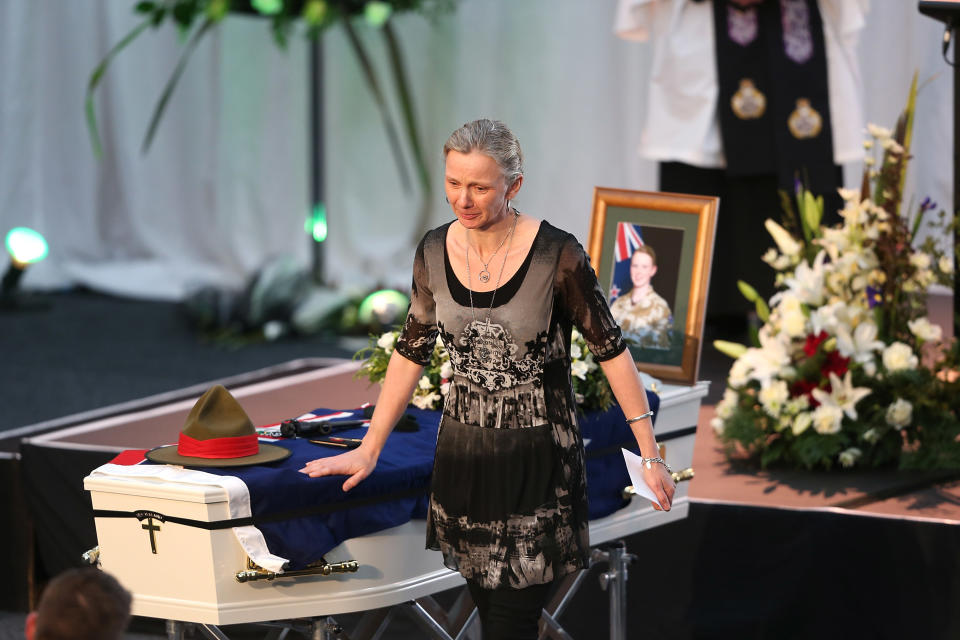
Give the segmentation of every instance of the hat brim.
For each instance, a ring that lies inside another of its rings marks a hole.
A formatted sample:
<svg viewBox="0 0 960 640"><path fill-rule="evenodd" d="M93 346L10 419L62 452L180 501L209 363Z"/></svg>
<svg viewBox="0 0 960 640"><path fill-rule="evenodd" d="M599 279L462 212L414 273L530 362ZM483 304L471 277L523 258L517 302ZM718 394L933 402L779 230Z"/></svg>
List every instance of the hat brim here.
<svg viewBox="0 0 960 640"><path fill-rule="evenodd" d="M291 450L271 444L259 443L259 452L254 455L235 458L205 458L180 455L177 451L177 445L167 445L155 448L145 453L145 457L149 460L157 463L179 465L189 467L234 467L264 464L280 461L285 459L291 455Z"/></svg>

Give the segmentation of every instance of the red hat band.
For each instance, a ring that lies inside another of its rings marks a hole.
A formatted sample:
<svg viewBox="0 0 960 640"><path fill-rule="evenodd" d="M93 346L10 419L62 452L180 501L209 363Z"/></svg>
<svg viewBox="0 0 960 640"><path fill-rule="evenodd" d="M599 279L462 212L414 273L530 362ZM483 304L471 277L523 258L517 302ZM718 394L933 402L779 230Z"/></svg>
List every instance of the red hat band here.
<svg viewBox="0 0 960 640"><path fill-rule="evenodd" d="M258 436L255 434L249 435L198 440L180 432L177 451L182 456L213 459L226 458L237 458L255 455L259 452Z"/></svg>

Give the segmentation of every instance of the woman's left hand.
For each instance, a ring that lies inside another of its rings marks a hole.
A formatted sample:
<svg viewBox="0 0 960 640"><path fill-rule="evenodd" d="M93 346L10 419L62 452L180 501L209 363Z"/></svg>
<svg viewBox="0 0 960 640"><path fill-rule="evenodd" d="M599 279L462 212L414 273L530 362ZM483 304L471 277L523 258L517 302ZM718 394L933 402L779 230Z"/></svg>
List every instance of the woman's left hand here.
<svg viewBox="0 0 960 640"><path fill-rule="evenodd" d="M652 463L648 469L644 464L643 475L644 481L657 497L660 504L652 502L653 509L669 511L671 507L672 502L676 488L676 484L673 479L671 474L664 465L657 463Z"/></svg>

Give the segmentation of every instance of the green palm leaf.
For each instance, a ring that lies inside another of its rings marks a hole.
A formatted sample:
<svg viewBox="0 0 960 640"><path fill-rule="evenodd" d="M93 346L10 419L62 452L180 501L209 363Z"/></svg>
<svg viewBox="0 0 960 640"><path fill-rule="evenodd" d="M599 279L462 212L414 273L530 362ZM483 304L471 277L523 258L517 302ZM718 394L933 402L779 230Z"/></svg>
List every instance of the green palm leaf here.
<svg viewBox="0 0 960 640"><path fill-rule="evenodd" d="M399 143L399 139L388 108L375 70L364 46L352 25L349 17L345 16L342 22L349 40L363 72L369 88L381 115L393 155L397 164L403 186L406 191L410 191L410 181L403 158Z"/></svg>
<svg viewBox="0 0 960 640"><path fill-rule="evenodd" d="M156 17L152 15L143 21L114 46L109 51L92 73L88 82L85 100L85 108L87 124L95 157L98 159L102 157L102 152L93 99L93 93L101 81L106 70L110 63L117 54L127 46L147 28L152 25Z"/></svg>
<svg viewBox="0 0 960 640"><path fill-rule="evenodd" d="M159 101L155 107L141 150L143 154L148 151L162 115L176 85L184 70L190 56L205 33L217 22L213 19L207 17L188 42L178 61L173 73L167 83Z"/></svg>

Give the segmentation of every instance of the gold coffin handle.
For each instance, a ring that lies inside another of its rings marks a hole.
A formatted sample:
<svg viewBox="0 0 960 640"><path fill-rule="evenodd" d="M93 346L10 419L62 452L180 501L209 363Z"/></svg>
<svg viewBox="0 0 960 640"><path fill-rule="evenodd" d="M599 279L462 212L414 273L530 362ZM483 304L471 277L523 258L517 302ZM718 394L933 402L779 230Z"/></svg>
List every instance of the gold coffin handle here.
<svg viewBox="0 0 960 640"><path fill-rule="evenodd" d="M691 467L673 473L671 474L674 481L677 483L690 480L694 478L695 474L694 469Z"/></svg>
<svg viewBox="0 0 960 640"><path fill-rule="evenodd" d="M672 477L675 483L692 480L695 475L694 469L691 467L676 472L672 472ZM624 488L621 495L623 499L628 500L633 496L637 494L633 486L631 485Z"/></svg>
<svg viewBox="0 0 960 640"><path fill-rule="evenodd" d="M97 545L82 554L82 560L88 564L94 566L98 566L100 553L99 545Z"/></svg>
<svg viewBox="0 0 960 640"><path fill-rule="evenodd" d="M337 573L357 572L359 566L357 561L351 560L345 562L331 563L324 562L299 570L281 572L273 572L257 567L248 561L248 570L236 572L236 580L241 583L263 580L270 581L281 578L292 578L306 576L325 576Z"/></svg>

